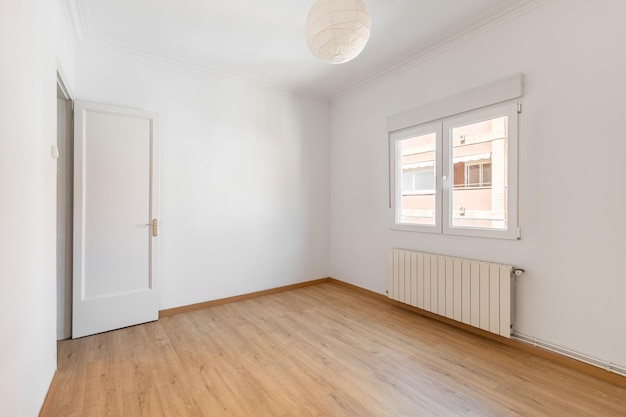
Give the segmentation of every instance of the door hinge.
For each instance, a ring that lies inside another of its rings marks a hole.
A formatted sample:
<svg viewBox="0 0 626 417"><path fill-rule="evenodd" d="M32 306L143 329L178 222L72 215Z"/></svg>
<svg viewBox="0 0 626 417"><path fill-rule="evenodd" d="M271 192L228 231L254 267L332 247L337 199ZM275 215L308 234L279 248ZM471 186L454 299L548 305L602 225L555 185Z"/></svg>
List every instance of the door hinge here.
<svg viewBox="0 0 626 417"><path fill-rule="evenodd" d="M518 114L521 114L522 112L522 103L517 103L517 110Z"/></svg>
<svg viewBox="0 0 626 417"><path fill-rule="evenodd" d="M521 227L517 227L517 238L518 240L521 239Z"/></svg>

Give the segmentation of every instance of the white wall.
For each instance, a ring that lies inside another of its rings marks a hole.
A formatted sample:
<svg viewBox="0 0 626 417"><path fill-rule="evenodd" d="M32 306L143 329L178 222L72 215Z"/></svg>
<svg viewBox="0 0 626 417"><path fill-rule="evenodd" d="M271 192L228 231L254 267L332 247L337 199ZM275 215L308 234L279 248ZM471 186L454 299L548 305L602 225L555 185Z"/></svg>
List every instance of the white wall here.
<svg viewBox="0 0 626 417"><path fill-rule="evenodd" d="M388 253L393 246L513 264L528 271L519 281L517 331L610 362L626 366L626 334L624 330L626 282L623 261L626 250L626 193L624 119L626 112L626 59L621 40L626 39L625 3L621 1L554 0L525 15L406 70L373 83L335 101L331 107L331 235L330 276L382 293L386 292ZM519 242L390 231L386 117L520 73L526 76L524 111L520 119L520 220L524 238Z"/></svg>
<svg viewBox="0 0 626 417"><path fill-rule="evenodd" d="M55 228L56 163L50 156L51 146L56 143L56 75L54 2L41 0L3 0L0 9L0 55L2 62L0 73L0 338L0 416L31 417L37 416L56 367Z"/></svg>
<svg viewBox="0 0 626 417"><path fill-rule="evenodd" d="M160 308L164 309L277 287L328 276L328 253L329 103L238 80L225 78L93 47L82 45L76 51L76 98L158 111L161 118L161 233L160 266L161 290Z"/></svg>

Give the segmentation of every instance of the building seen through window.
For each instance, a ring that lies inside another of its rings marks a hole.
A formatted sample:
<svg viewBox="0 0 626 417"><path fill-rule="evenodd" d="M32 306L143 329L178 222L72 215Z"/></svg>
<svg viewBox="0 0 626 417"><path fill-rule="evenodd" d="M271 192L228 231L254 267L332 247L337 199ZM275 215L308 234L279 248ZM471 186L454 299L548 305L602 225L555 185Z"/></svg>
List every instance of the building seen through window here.
<svg viewBox="0 0 626 417"><path fill-rule="evenodd" d="M473 123L452 127L446 136L449 144L451 165L450 172L450 214L448 219L451 227L462 227L496 229L507 229L507 115ZM436 171L438 138L436 132L431 132L399 141L401 165L400 185L401 197L400 223L418 225L435 225L436 219L437 178Z"/></svg>
<svg viewBox="0 0 626 417"><path fill-rule="evenodd" d="M436 188L435 166L436 162L436 133L432 132L401 141L401 206L401 222L409 224L428 225L434 225L436 204L435 200Z"/></svg>

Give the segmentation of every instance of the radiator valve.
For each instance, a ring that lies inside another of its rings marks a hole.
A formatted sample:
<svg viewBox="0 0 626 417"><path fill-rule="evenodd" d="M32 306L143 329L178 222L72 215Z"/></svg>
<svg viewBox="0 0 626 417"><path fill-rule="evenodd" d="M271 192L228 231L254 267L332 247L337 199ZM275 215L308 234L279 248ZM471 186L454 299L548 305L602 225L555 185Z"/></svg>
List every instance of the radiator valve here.
<svg viewBox="0 0 626 417"><path fill-rule="evenodd" d="M525 272L525 270L520 268L515 268L514 267L513 272L514 275L519 277L520 276Z"/></svg>

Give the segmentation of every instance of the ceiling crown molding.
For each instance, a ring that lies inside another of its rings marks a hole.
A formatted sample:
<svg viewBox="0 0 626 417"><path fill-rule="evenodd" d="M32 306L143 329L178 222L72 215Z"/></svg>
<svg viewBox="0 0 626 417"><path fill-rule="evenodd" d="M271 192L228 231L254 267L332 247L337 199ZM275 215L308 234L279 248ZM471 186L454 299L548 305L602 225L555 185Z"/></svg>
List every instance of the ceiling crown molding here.
<svg viewBox="0 0 626 417"><path fill-rule="evenodd" d="M328 101L328 97L307 93L261 79L238 73L224 71L199 62L168 54L100 38L94 35L91 22L90 15L86 0L59 0L64 13L66 22L75 43L79 42L84 45L105 49L119 54L132 56L136 58L154 61L185 68L222 78L233 79L271 88L312 98Z"/></svg>
<svg viewBox="0 0 626 417"><path fill-rule="evenodd" d="M85 0L59 0L62 9L64 13L65 19L71 34L75 41L81 41L86 40L92 37L92 27L87 5Z"/></svg>
<svg viewBox="0 0 626 417"><path fill-rule="evenodd" d="M59 7L63 14L64 19L63 19L73 42L76 42L77 38L76 37L76 29L71 15L70 8L67 0L58 0Z"/></svg>
<svg viewBox="0 0 626 417"><path fill-rule="evenodd" d="M413 52L381 68L377 71L347 87L331 97L331 101L335 100L373 82L381 82L395 75L429 60L485 32L489 31L542 5L552 0L520 0L510 2L478 19L471 21L457 30L446 34L428 45Z"/></svg>
<svg viewBox="0 0 626 417"><path fill-rule="evenodd" d="M84 44L98 47L133 56L187 68L225 78L242 80L310 97L331 101L335 100L352 92L368 84L380 82L445 52L483 33L495 28L552 0L509 0L501 7L476 19L470 21L456 30L443 35L429 44L381 67L369 75L354 82L330 97L315 95L247 75L228 72L207 65L199 62L126 44L122 44L99 38L93 33L87 0L59 0L71 32L75 40Z"/></svg>
<svg viewBox="0 0 626 417"><path fill-rule="evenodd" d="M81 40L81 44L91 47L99 48L124 56L130 56L142 60L147 60L203 73L216 77L232 80L242 81L260 86L274 89L311 98L328 101L328 97L308 93L286 87L280 84L270 82L266 80L235 72L226 72L201 63L174 55L167 54L155 51L101 39L93 37Z"/></svg>

